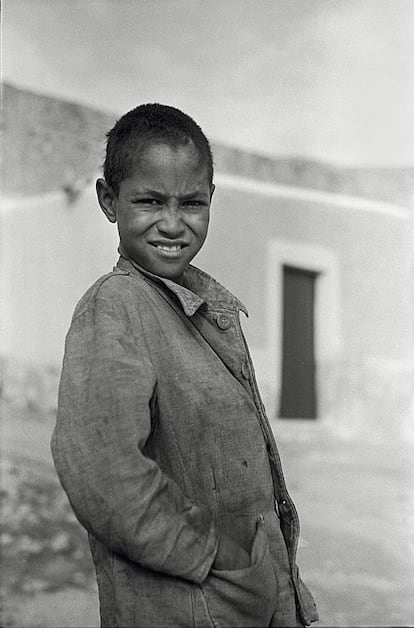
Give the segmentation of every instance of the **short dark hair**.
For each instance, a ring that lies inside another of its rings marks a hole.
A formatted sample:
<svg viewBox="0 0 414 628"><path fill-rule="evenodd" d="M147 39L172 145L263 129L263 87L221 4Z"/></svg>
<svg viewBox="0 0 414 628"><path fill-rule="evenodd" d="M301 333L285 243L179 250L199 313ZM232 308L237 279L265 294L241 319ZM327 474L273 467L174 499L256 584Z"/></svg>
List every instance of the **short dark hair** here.
<svg viewBox="0 0 414 628"><path fill-rule="evenodd" d="M103 167L104 178L114 193L118 195L121 182L128 176L139 153L145 149L150 143L164 143L174 146L185 145L192 141L207 165L210 186L213 179L213 160L210 145L208 140L199 126L192 118L175 107L154 103L139 105L122 116L107 134L106 155Z"/></svg>

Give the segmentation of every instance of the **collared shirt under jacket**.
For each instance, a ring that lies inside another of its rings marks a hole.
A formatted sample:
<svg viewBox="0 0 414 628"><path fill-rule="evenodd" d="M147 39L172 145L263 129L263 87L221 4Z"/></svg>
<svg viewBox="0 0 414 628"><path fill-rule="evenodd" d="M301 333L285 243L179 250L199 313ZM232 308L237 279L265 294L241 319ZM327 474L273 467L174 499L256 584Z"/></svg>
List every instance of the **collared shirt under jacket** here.
<svg viewBox="0 0 414 628"><path fill-rule="evenodd" d="M52 450L58 474L78 518L87 531L98 580L102 626L147 628L166 627L227 627L297 626L317 620L314 600L299 576L295 561L299 530L298 516L285 484L277 449L257 388L253 367L238 317L244 306L215 280L192 265L185 270L183 285L149 274L122 256L113 272L96 281L77 305L67 337L60 388L57 424L52 439ZM250 553L250 566L237 571L213 569L220 531L226 532Z"/></svg>

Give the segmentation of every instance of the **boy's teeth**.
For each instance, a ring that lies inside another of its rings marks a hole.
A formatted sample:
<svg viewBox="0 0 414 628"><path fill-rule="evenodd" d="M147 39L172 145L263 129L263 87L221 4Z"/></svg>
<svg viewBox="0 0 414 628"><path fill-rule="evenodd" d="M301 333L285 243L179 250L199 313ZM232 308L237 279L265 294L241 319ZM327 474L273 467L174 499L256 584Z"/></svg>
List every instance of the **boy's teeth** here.
<svg viewBox="0 0 414 628"><path fill-rule="evenodd" d="M158 248L169 252L179 252L181 248L181 245L170 245L172 246L164 245L158 245Z"/></svg>

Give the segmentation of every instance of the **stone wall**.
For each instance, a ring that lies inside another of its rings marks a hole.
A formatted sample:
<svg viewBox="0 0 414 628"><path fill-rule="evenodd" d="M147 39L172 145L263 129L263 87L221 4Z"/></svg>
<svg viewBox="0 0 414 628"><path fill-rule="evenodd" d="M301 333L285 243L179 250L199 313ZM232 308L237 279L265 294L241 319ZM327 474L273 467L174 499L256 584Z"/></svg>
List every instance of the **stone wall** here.
<svg viewBox="0 0 414 628"><path fill-rule="evenodd" d="M3 412L8 416L23 418L28 418L41 421L51 421L56 416L58 388L60 373L60 365L53 364L41 365L10 358L0 357L1 380L0 398Z"/></svg>
<svg viewBox="0 0 414 628"><path fill-rule="evenodd" d="M5 84L3 90L2 128L5 159L2 171L2 185L4 194L12 196L38 194L66 187L85 185L95 175L103 161L105 134L113 125L116 119L116 113L105 113L86 106L30 92ZM264 181L273 182L393 202L410 207L414 198L414 168L374 169L341 168L310 160L285 158L272 158L213 143L216 171L249 177Z"/></svg>
<svg viewBox="0 0 414 628"><path fill-rule="evenodd" d="M4 151L8 158L3 160L2 177L3 194L14 196L24 196L43 193L61 188L69 184L87 183L97 171L97 165L103 162L105 134L115 121L115 116L106 114L81 105L67 102L21 90L6 84L3 89L2 127Z"/></svg>

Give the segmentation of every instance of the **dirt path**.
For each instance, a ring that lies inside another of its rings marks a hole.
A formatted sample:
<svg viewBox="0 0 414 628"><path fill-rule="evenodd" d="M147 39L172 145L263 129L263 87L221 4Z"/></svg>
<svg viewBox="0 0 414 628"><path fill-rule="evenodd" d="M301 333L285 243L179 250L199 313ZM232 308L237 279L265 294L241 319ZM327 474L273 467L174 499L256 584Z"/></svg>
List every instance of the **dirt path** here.
<svg viewBox="0 0 414 628"><path fill-rule="evenodd" d="M302 539L299 556L302 574L309 583L317 599L321 617L320 626L414 626L414 502L413 447L402 443L344 442L329 440L301 444L300 439L285 441L281 445L286 473L291 491L301 516L302 526Z"/></svg>

